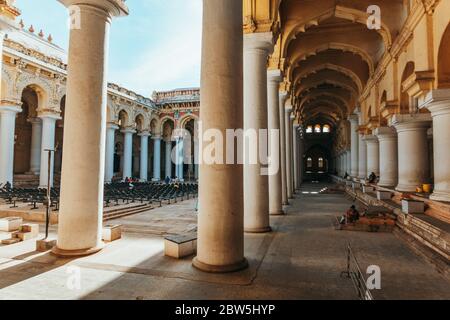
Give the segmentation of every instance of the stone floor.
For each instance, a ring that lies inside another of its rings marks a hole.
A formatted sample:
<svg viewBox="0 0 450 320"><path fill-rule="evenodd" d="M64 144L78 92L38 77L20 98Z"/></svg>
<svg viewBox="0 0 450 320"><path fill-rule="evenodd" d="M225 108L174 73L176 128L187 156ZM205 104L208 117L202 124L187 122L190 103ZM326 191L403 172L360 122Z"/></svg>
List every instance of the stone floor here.
<svg viewBox="0 0 450 320"><path fill-rule="evenodd" d="M342 194L321 194L320 190L327 185L311 184L305 186L287 209L287 216L272 217L273 232L266 234L248 234L245 238L245 252L251 266L246 270L231 274L220 275L200 272L191 266L191 258L176 260L163 256L163 234L189 231L195 227L194 201L186 201L114 221L124 224L126 230L122 239L110 244L102 251L92 256L71 260L57 258L48 253L34 252L34 240L0 247L0 299L357 299L351 280L339 276L346 267L345 247L347 242L351 242L363 271L369 265L378 265L381 269L381 290L372 291L375 299L450 299L450 282L434 270L432 266L414 254L404 242L392 234L334 231L333 218L348 207L349 203ZM78 274L80 279L80 287L74 280Z"/></svg>

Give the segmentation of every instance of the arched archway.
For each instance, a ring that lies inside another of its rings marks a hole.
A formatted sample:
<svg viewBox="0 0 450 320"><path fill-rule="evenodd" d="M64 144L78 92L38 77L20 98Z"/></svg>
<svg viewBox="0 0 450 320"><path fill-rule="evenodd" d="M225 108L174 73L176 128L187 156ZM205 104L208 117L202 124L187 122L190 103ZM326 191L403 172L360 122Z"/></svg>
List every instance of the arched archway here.
<svg viewBox="0 0 450 320"><path fill-rule="evenodd" d="M446 29L442 38L441 41L438 54L438 88L450 88L450 23Z"/></svg>
<svg viewBox="0 0 450 320"><path fill-rule="evenodd" d="M402 76L400 86L400 113L405 114L409 113L413 105L412 104L411 98L408 93L403 86L404 81L407 79L413 74L415 70L415 66L414 62L410 61L406 65L402 74Z"/></svg>

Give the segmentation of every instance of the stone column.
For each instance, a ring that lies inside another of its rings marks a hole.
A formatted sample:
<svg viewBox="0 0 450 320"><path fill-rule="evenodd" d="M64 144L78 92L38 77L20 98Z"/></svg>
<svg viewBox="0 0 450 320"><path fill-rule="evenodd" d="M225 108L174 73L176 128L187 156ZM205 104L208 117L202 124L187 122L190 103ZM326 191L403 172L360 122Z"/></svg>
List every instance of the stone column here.
<svg viewBox="0 0 450 320"><path fill-rule="evenodd" d="M55 130L56 120L60 119L59 115L48 114L38 116L42 119L42 132L41 155L40 180L39 185L40 188L47 188L48 182L48 177L49 173L48 162L49 152L45 150L54 150L55 146ZM50 172L50 187L53 187L54 160L54 152L51 153Z"/></svg>
<svg viewBox="0 0 450 320"><path fill-rule="evenodd" d="M107 123L106 136L106 153L105 160L106 158L105 165L105 182L111 182L113 178L114 174L114 164L115 142L115 133L119 128L120 127L115 124L111 123Z"/></svg>
<svg viewBox="0 0 450 320"><path fill-rule="evenodd" d="M140 162L139 166L140 172L140 181L145 182L148 180L148 138L150 135L150 133L145 131L138 134L141 138L140 145Z"/></svg>
<svg viewBox="0 0 450 320"><path fill-rule="evenodd" d="M291 134L292 132L291 119L292 106L286 106L285 113L285 128L286 150L286 181L287 195L288 199L293 198L293 194L292 169L292 165L291 158L292 160L291 152L292 154Z"/></svg>
<svg viewBox="0 0 450 320"><path fill-rule="evenodd" d="M298 188L299 184L299 146L298 131L299 125L297 124L293 124L293 129L292 133L293 141L293 153L292 151L293 157L293 177L294 185L293 189L295 192Z"/></svg>
<svg viewBox="0 0 450 320"><path fill-rule="evenodd" d="M13 174L14 161L15 125L16 114L23 110L18 106L0 106L0 184L4 184L8 181L13 186Z"/></svg>
<svg viewBox="0 0 450 320"><path fill-rule="evenodd" d="M200 116L202 122L203 130L214 129L221 131L222 136L226 136L226 130L232 128L243 128L243 73L242 0L208 0L203 2L203 36L202 40L201 99L202 110ZM209 144L203 142L200 135L200 160L198 234L197 256L193 262L194 266L199 269L210 272L227 272L239 270L248 266L247 261L244 257L243 206L243 166L236 161L235 164L207 164L203 162L202 150Z"/></svg>
<svg viewBox="0 0 450 320"><path fill-rule="evenodd" d="M350 171L348 172L351 177L356 178L358 175L358 168L359 144L358 123L358 116L356 115L351 115L349 118L350 123L351 139L351 160Z"/></svg>
<svg viewBox="0 0 450 320"><path fill-rule="evenodd" d="M364 136L363 134L359 134L359 138L358 149L359 153L358 160L359 160L358 167L358 173L359 171L358 177L359 179L363 179L367 178L367 147L365 139L364 141Z"/></svg>
<svg viewBox="0 0 450 320"><path fill-rule="evenodd" d="M278 134L278 138L274 141L270 139L270 131L275 131L280 133L280 119L279 96L279 86L282 79L280 70L273 70L268 72L267 91L268 89L268 114L269 144L269 154L271 158L277 159L278 167L274 175L269 175L269 213L272 215L277 215L284 214L282 207L283 202L282 199L282 174L280 166L281 162L280 149L280 139Z"/></svg>
<svg viewBox="0 0 450 320"><path fill-rule="evenodd" d="M287 97L287 93L283 92L279 92L279 114L280 120L279 118L280 126L280 156L281 154L280 161L281 170L282 190L282 205L288 205L287 187L286 164L286 145L285 112L285 104Z"/></svg>
<svg viewBox="0 0 450 320"><path fill-rule="evenodd" d="M267 70L266 68L268 56L273 49L273 35L270 33L254 33L244 35L244 131L247 133L255 133L258 139L255 147L254 142L245 141L244 145L245 149L244 178L244 228L246 232L266 232L271 230L269 222L269 199L268 176L262 173L264 165L261 161L259 154L259 150L263 147L259 134L260 130L268 128L268 118L267 114L268 110L267 97ZM247 158L247 154L252 152L257 149L257 155L252 154ZM249 159L255 158L256 163L250 163Z"/></svg>
<svg viewBox="0 0 450 320"><path fill-rule="evenodd" d="M160 181L161 179L161 143L162 137L160 136L154 136L156 137L152 137L154 144L153 143L154 149L154 153L153 151L154 156L153 161L153 181ZM167 160L167 156L166 154L166 158Z"/></svg>
<svg viewBox="0 0 450 320"><path fill-rule="evenodd" d="M198 138L196 135L194 143L194 176L195 180L198 180L199 176L199 147Z"/></svg>
<svg viewBox="0 0 450 320"><path fill-rule="evenodd" d="M40 171L41 157L42 135L42 122L40 118L33 118L28 120L32 126L31 144L30 157L30 172L37 175Z"/></svg>
<svg viewBox="0 0 450 320"><path fill-rule="evenodd" d="M60 0L65 6L77 5L79 9L80 28L71 28L69 41L67 91L64 130L63 167L62 174L57 246L52 250L56 254L62 256L77 256L90 254L96 252L102 248L102 222L105 158L107 83L106 74L109 30L112 16L124 15L128 13L123 1L113 0Z"/></svg>
<svg viewBox="0 0 450 320"><path fill-rule="evenodd" d="M427 131L431 124L431 116L428 114L417 114L413 115L405 114L402 114L393 116L392 123L397 130L398 138L398 147L399 181L396 190L406 192L415 192L416 188L420 186L424 183L429 183L430 176L429 173L429 163L427 137Z"/></svg>
<svg viewBox="0 0 450 320"><path fill-rule="evenodd" d="M177 178L181 181L184 181L184 139L180 137L178 137L176 141L176 160L177 158L176 165L176 174Z"/></svg>
<svg viewBox="0 0 450 320"><path fill-rule="evenodd" d="M303 162L304 156L304 142L303 133L300 133L299 131L298 142L299 147L298 158L298 164L299 168L298 173L298 184L297 189L300 189L303 182L304 168L304 160Z"/></svg>
<svg viewBox="0 0 450 320"><path fill-rule="evenodd" d="M398 181L398 162L397 139L397 135L395 129L391 127L381 127L374 130L374 135L377 136L379 143L379 155L380 161L379 165L380 169L380 177L378 185L381 186L396 186Z"/></svg>
<svg viewBox="0 0 450 320"><path fill-rule="evenodd" d="M165 175L169 177L170 179L172 176L172 160L171 156L172 152L172 141L169 139L165 141Z"/></svg>
<svg viewBox="0 0 450 320"><path fill-rule="evenodd" d="M291 175L291 183L292 197L295 197L293 196L296 192L295 187L294 174L295 176L294 167L295 163L294 142L294 132L293 128L295 119L293 113L291 113L290 120L290 128L289 132L290 146L291 147L290 152Z"/></svg>
<svg viewBox="0 0 450 320"><path fill-rule="evenodd" d="M420 106L422 108L427 108L431 113L433 124L433 156L434 167L434 189L430 199L442 201L450 202L450 89L432 90L422 102Z"/></svg>
<svg viewBox="0 0 450 320"><path fill-rule="evenodd" d="M120 131L124 134L124 135L123 166L123 170L122 179L124 180L127 178L131 178L133 174L132 173L133 150L133 134L137 132L133 129L127 128L129 129L124 129Z"/></svg>
<svg viewBox="0 0 450 320"><path fill-rule="evenodd" d="M366 175L369 176L373 171L378 177L379 173L379 145L377 137L373 135L366 135L365 138L364 137L367 147L367 171Z"/></svg>

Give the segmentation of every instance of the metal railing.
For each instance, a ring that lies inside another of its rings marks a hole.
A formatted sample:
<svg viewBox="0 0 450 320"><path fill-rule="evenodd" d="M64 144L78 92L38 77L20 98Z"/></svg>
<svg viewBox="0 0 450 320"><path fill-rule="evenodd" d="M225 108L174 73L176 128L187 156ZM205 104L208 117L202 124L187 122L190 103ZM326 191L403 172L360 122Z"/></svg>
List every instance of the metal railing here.
<svg viewBox="0 0 450 320"><path fill-rule="evenodd" d="M345 276L350 279L351 279L360 300L374 300L373 296L367 286L367 280L362 272L359 264L351 246L349 242L347 245L347 270L342 272L340 277Z"/></svg>

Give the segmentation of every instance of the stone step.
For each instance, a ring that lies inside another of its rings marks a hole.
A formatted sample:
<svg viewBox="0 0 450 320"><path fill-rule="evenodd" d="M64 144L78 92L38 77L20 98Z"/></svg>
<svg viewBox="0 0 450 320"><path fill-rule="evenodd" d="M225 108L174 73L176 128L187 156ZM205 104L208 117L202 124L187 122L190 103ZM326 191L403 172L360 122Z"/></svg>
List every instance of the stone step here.
<svg viewBox="0 0 450 320"><path fill-rule="evenodd" d="M111 213L105 213L102 221L106 221L136 214L150 210L154 208L152 205L145 205L147 206L142 206L138 208L132 209L130 210L129 208L118 211Z"/></svg>

